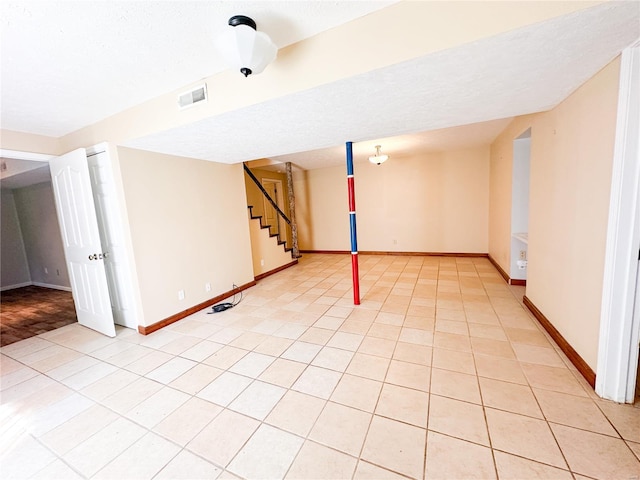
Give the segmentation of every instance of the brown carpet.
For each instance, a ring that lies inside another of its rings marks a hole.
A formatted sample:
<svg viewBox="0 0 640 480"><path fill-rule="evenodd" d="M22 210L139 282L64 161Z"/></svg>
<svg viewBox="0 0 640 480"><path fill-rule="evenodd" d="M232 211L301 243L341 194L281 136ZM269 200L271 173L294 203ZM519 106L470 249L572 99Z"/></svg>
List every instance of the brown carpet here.
<svg viewBox="0 0 640 480"><path fill-rule="evenodd" d="M0 347L73 323L77 321L74 304L71 292L34 286L29 286L0 292Z"/></svg>

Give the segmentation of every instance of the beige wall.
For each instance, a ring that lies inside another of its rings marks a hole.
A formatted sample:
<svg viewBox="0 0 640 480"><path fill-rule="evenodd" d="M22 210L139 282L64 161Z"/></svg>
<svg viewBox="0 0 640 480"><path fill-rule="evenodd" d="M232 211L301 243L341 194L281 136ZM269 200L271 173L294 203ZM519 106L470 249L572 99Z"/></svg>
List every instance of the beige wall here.
<svg viewBox="0 0 640 480"><path fill-rule="evenodd" d="M262 228L258 219L250 219L248 212L247 214L249 221L252 253L253 259L253 273L256 277L261 274L272 271L279 267L291 263L293 259L289 251L285 251L284 246L279 244L276 238L269 235L268 229Z"/></svg>
<svg viewBox="0 0 640 480"><path fill-rule="evenodd" d="M526 118L518 118L501 134L491 147L491 197L490 252L503 268L509 265L510 225L510 191L512 140L531 125L531 163L527 295L592 369L596 371L600 313L615 127L620 63L617 58L551 111Z"/></svg>
<svg viewBox="0 0 640 480"><path fill-rule="evenodd" d="M56 155L59 155L66 152L60 151L60 140L56 138L6 130L0 130L0 148L10 150Z"/></svg>
<svg viewBox="0 0 640 480"><path fill-rule="evenodd" d="M294 189L296 196L296 215L298 230L298 241L300 250L350 250L349 223L346 178L346 167L333 167L311 170L297 174L294 183ZM357 164L354 169L356 173L356 194L358 191L360 170Z"/></svg>
<svg viewBox="0 0 640 480"><path fill-rule="evenodd" d="M142 313L141 325L150 325L231 289L234 283L239 286L254 280L242 164L227 165L124 148L118 148L118 155L128 216L135 267L139 284ZM185 290L185 300L178 300L178 290ZM204 285L211 282L212 292L206 292Z"/></svg>
<svg viewBox="0 0 640 480"><path fill-rule="evenodd" d="M489 173L489 147L435 153L402 158L394 157L380 166L361 161L354 165L358 240L358 251L439 252L462 253L486 253L488 247ZM350 250L350 242L346 172L346 167L333 167L309 171L295 184L299 228L301 249L318 250Z"/></svg>
<svg viewBox="0 0 640 480"><path fill-rule="evenodd" d="M312 218L310 210L309 186L308 179L310 171L302 170L297 168L292 170L293 180L293 186L295 197L295 204L296 220L298 236L298 245L301 250L304 245L310 245L313 234L313 227Z"/></svg>
<svg viewBox="0 0 640 480"><path fill-rule="evenodd" d="M614 145L620 62L616 60L606 67L553 110L538 118L532 129L532 146L528 282L527 295L546 316L595 372L596 368L611 176Z"/></svg>
<svg viewBox="0 0 640 480"><path fill-rule="evenodd" d="M71 288L67 269L59 224L54 201L54 196L51 182L46 182L14 190L14 195L24 241L32 282L55 286Z"/></svg>

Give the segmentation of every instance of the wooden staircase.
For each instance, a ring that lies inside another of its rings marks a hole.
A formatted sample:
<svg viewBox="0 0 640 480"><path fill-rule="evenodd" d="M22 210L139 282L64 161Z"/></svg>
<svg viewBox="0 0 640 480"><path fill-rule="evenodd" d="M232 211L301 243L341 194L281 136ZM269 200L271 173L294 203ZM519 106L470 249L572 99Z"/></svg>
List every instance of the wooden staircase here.
<svg viewBox="0 0 640 480"><path fill-rule="evenodd" d="M271 234L271 225L264 225L262 216L253 214L253 206L249 205L248 207L251 220L259 219L261 229L269 229L269 237L276 237L277 243L279 245L283 245L284 251L289 253L293 259L293 248L287 247L286 242L282 240L279 233Z"/></svg>

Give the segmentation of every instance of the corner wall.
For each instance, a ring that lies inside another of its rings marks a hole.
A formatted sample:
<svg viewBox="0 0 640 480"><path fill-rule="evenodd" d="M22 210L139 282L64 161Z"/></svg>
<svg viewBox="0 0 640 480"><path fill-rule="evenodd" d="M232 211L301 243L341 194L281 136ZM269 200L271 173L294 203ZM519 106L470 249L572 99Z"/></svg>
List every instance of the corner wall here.
<svg viewBox="0 0 640 480"><path fill-rule="evenodd" d="M233 284L241 286L254 280L242 164L228 165L119 147L118 155L133 250L133 261L137 272L142 312L140 326L149 326L232 289ZM185 290L185 300L178 300L178 290ZM212 291L207 292L204 285L211 282Z"/></svg>
<svg viewBox="0 0 640 480"><path fill-rule="evenodd" d="M537 120L532 131L532 153L528 282L527 295L595 372L596 369L605 254L616 121L620 61L616 59L587 82L558 106Z"/></svg>
<svg viewBox="0 0 640 480"><path fill-rule="evenodd" d="M596 371L610 189L615 133L620 62L618 57L552 110L540 114L515 119L491 146L491 195L489 249L491 255L506 271L509 264L512 142L514 138L531 126L531 161L527 296L592 369Z"/></svg>

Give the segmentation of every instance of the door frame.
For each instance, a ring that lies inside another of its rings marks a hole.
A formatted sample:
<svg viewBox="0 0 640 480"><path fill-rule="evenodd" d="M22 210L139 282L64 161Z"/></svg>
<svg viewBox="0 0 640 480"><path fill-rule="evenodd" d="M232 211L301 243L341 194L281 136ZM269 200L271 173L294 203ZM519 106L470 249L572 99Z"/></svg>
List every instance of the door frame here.
<svg viewBox="0 0 640 480"><path fill-rule="evenodd" d="M621 59L619 96L613 164L609 215L605 258L598 358L595 390L600 397L622 403L634 402L638 363L638 353L640 337L640 320L636 303L640 301L636 296L638 289L638 258L640 246L640 148L638 140L640 129L640 41L622 51Z"/></svg>
<svg viewBox="0 0 640 480"><path fill-rule="evenodd" d="M52 155L20 151L4 149L0 149L0 157L4 158L8 158L17 160L40 161L38 162L48 163L50 159L55 158L57 155Z"/></svg>

